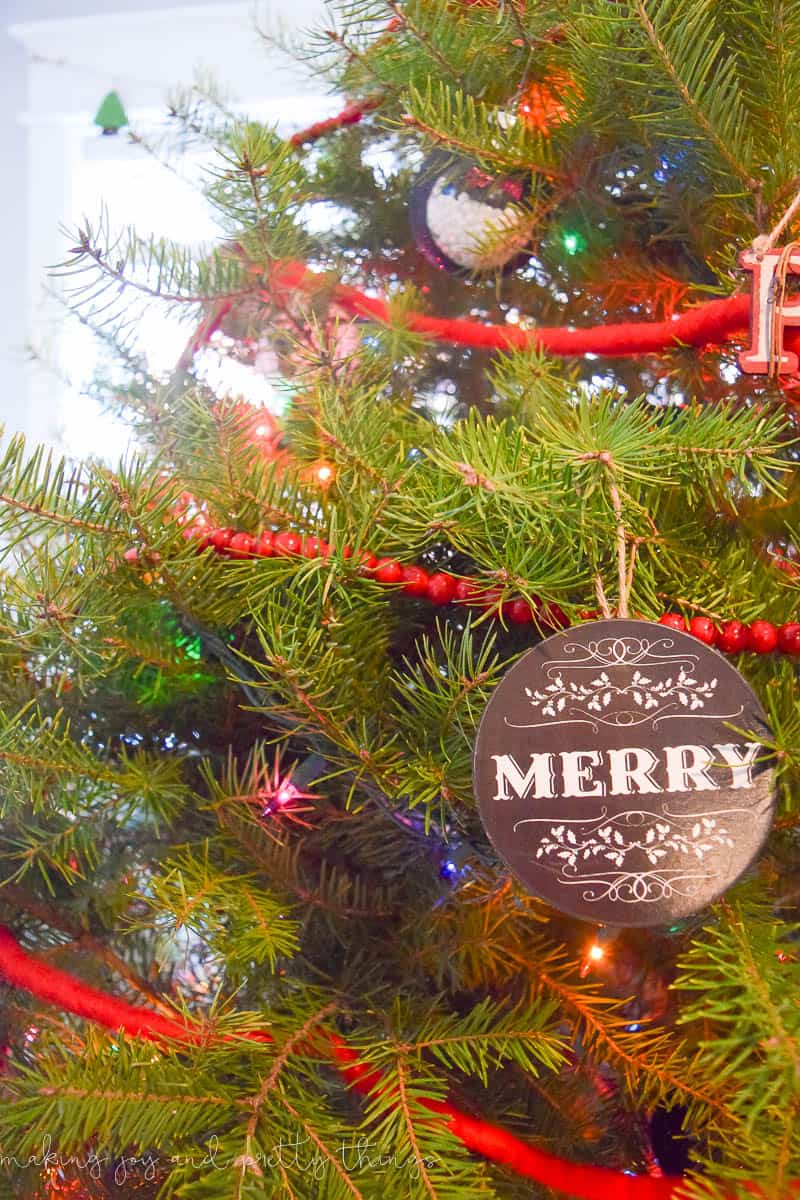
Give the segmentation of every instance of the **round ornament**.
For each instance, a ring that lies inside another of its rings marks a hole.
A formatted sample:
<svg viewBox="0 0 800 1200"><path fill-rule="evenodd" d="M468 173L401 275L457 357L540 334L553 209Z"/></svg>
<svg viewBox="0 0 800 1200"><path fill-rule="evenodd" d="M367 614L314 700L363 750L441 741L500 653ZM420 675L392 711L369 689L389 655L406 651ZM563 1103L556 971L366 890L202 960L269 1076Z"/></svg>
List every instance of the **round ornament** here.
<svg viewBox="0 0 800 1200"><path fill-rule="evenodd" d="M774 762L765 746L771 736L761 704L741 675L715 650L685 633L641 620L602 620L575 627L550 637L523 656L499 683L481 719L474 755L474 789L484 827L495 848L525 886L558 909L579 918L615 926L669 925L704 908L737 880L758 855L771 826L774 807Z"/></svg>
<svg viewBox="0 0 800 1200"><path fill-rule="evenodd" d="M473 161L436 150L425 159L419 179L412 189L409 204L412 233L420 251L435 267L459 274L511 269L526 258L524 252L530 241L533 217L523 206L529 191L529 182L521 177L498 177L487 173Z"/></svg>

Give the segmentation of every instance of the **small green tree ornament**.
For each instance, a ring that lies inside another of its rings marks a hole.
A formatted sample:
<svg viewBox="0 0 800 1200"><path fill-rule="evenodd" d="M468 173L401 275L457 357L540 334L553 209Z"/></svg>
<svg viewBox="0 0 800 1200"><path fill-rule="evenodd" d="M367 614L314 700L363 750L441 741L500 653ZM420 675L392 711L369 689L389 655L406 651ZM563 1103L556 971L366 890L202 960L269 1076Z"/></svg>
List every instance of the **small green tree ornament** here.
<svg viewBox="0 0 800 1200"><path fill-rule="evenodd" d="M120 128L129 124L123 105L117 92L112 90L104 98L95 116L94 123L101 127L103 135L109 136L118 134Z"/></svg>

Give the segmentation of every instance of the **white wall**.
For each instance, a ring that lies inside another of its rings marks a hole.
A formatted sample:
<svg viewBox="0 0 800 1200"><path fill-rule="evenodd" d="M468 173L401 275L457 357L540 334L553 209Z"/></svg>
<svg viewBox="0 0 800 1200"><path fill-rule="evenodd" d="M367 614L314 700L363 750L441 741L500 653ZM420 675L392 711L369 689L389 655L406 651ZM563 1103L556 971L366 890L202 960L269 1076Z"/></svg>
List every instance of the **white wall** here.
<svg viewBox="0 0 800 1200"><path fill-rule="evenodd" d="M147 120L164 111L166 93L178 83L190 83L197 68L205 68L253 114L294 128L336 110L337 102L301 68L264 44L255 29L279 22L297 31L321 23L324 0L281 0L254 5L253 0L208 0L180 6L161 0L59 0L12 0L5 4L0 39L0 158L3 180L0 203L0 420L10 429L57 446L65 418L66 392L57 377L39 367L25 365L25 345L31 342L55 359L65 330L60 314L43 297L47 266L63 259L66 245L58 225L71 220L72 176L76 163L102 152L103 137L91 122L101 99L112 87L119 91L131 120ZM120 140L110 156L125 149Z"/></svg>
<svg viewBox="0 0 800 1200"><path fill-rule="evenodd" d="M16 117L25 107L27 59L24 50L6 34L4 21L0 33L0 200L0 421L5 413L12 413L19 408L24 387L22 359L25 336L27 296L26 231L26 137ZM5 17L8 5L3 5L0 11Z"/></svg>

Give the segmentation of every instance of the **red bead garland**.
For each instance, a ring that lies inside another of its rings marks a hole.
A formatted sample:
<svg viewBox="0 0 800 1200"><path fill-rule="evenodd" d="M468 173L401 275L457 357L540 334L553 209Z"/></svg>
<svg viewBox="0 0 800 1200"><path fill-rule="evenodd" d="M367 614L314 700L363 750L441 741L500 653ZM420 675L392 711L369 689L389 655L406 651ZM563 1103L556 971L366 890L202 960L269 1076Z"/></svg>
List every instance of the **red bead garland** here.
<svg viewBox="0 0 800 1200"><path fill-rule="evenodd" d="M772 652L778 645L778 631L772 623L764 620L755 620L749 628L747 639L747 648L759 654L766 654Z"/></svg>
<svg viewBox="0 0 800 1200"><path fill-rule="evenodd" d="M783 653L795 656L800 656L800 623L790 622L781 626L778 630L778 649Z"/></svg>
<svg viewBox="0 0 800 1200"><path fill-rule="evenodd" d="M691 634L708 645L713 646L718 642L718 632L713 622L707 617L698 616L690 619L688 629Z"/></svg>
<svg viewBox="0 0 800 1200"><path fill-rule="evenodd" d="M747 647L748 627L738 620L730 620L723 625L720 631L718 641L718 648L727 653L739 653Z"/></svg>
<svg viewBox="0 0 800 1200"><path fill-rule="evenodd" d="M519 625L536 622L546 628L568 628L570 621L558 605L519 597L504 601L501 589L484 585L474 578L461 578L444 571L429 572L416 564L402 564L392 557L377 558L367 550L359 553L359 573L372 576L379 583L398 586L407 595L427 599L437 606L455 603L491 611L494 616ZM767 620L756 620L749 626L735 619L718 626L707 616L695 616L687 620L678 613L665 612L659 619L659 624L688 633L728 654L736 654L746 650L763 655L775 652L800 658L800 622L789 622L777 627ZM228 527L212 530L199 522L184 527L183 538L196 542L198 550L210 548L222 556L240 559L252 557L299 556L311 559L330 556L333 547L318 536L302 536L292 531L263 532L257 537ZM123 556L130 562L136 561L134 549ZM352 557L351 549L345 546L344 558Z"/></svg>

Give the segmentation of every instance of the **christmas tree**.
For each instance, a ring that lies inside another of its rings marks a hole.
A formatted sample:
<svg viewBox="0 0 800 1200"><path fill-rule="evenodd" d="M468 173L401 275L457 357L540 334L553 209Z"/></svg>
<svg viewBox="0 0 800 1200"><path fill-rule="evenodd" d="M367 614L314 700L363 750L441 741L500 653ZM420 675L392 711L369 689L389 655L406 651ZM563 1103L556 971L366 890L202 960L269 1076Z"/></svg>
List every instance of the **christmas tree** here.
<svg viewBox="0 0 800 1200"><path fill-rule="evenodd" d="M189 89L170 110L178 144L201 141L217 153L204 185L222 226L219 245L203 255L87 223L77 231L63 272L74 311L110 351L99 392L134 426L142 453L118 465L61 463L11 436L2 452L2 770L0 1186L6 1196L129 1196L337 1198L790 1196L800 1185L797 957L798 615L794 276L800 145L793 106L800 78L800 6L764 0L351 0L299 50L342 93L343 113L286 139ZM168 380L152 377L135 336L140 311L160 305L186 314L188 349ZM280 375L287 402L282 418L212 384L210 356ZM669 674L620 673L633 644L671 654ZM502 697L532 662L551 682L519 690L516 725ZM598 669L571 682L568 658L590 646ZM490 738L521 725L525 734L507 755ZM517 826L542 823L536 844Z"/></svg>

